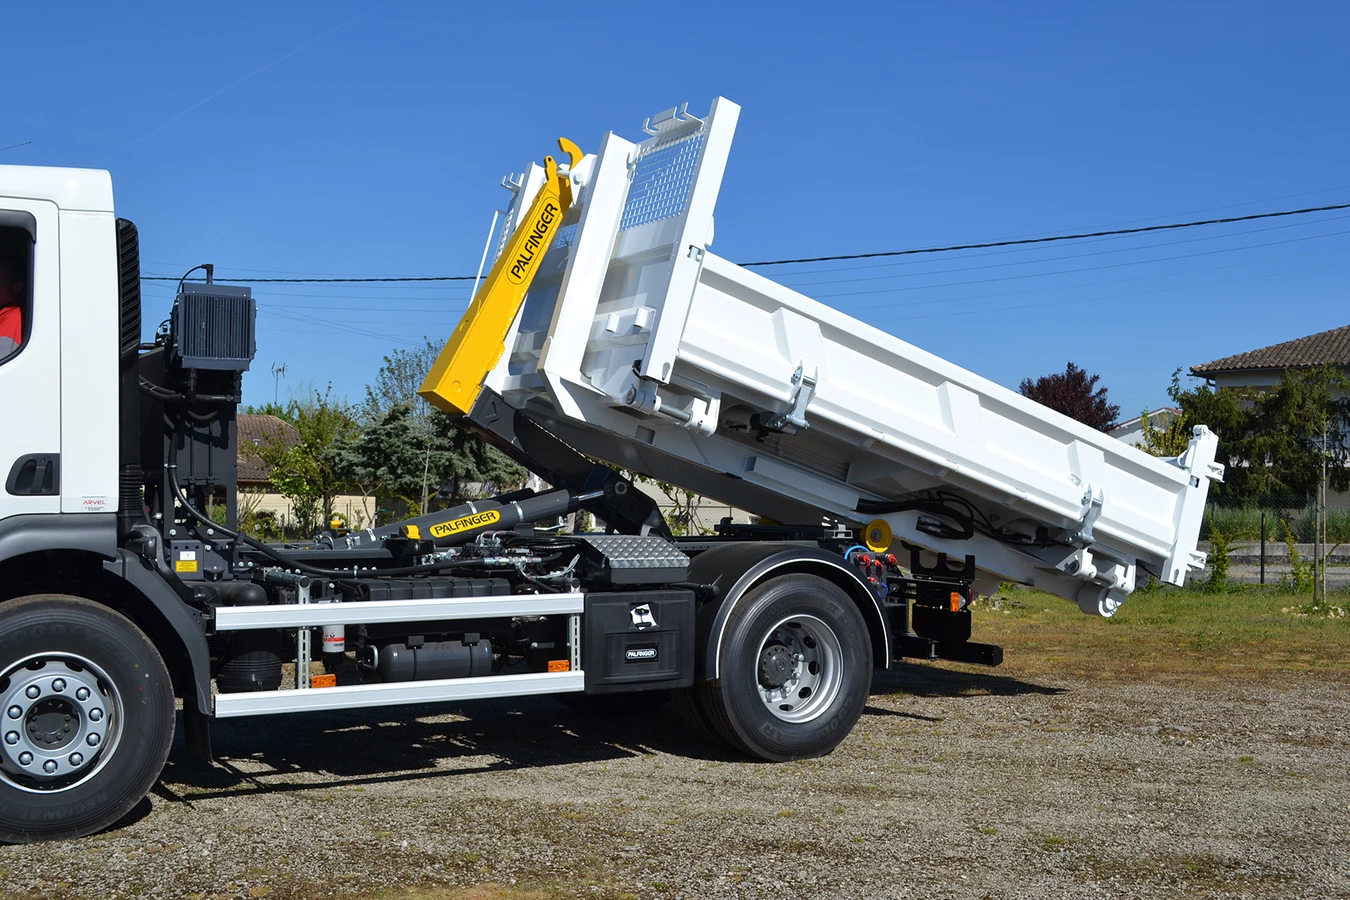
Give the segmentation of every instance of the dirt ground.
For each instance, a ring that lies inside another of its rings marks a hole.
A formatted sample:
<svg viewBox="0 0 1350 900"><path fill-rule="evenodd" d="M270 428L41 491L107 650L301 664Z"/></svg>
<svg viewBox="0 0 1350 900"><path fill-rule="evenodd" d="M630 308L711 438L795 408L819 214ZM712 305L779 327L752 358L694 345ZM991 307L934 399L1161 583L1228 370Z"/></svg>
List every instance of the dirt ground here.
<svg viewBox="0 0 1350 900"><path fill-rule="evenodd" d="M422 709L310 714L217 723L215 767L196 763L177 745L159 788L120 828L76 842L0 848L0 894L11 897L274 897L509 898L563 896L632 897L1350 897L1350 678L1310 673L1282 680L1154 679L1136 682L1018 671L1015 661L994 672L944 664L910 664L878 676L867 712L851 737L828 758L785 764L757 764L689 738L669 707L638 721L582 717L544 698Z"/></svg>

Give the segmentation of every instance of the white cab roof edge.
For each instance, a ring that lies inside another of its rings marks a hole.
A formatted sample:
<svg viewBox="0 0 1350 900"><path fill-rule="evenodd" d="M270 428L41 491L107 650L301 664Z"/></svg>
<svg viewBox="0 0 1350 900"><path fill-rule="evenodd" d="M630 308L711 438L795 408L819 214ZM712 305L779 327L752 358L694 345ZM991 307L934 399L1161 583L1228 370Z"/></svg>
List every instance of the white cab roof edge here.
<svg viewBox="0 0 1350 900"><path fill-rule="evenodd" d="M61 209L112 213L114 209L111 176L107 170L94 169L0 165L0 198L7 197L52 201Z"/></svg>

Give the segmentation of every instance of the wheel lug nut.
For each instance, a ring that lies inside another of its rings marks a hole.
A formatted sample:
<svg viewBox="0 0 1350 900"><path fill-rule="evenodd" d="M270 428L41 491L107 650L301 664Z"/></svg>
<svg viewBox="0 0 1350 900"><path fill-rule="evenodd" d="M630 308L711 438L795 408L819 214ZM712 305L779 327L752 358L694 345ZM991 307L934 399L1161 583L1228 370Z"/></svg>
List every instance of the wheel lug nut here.
<svg viewBox="0 0 1350 900"><path fill-rule="evenodd" d="M16 705L10 707L8 710L8 715L10 718L17 719L23 717L23 709Z"/></svg>
<svg viewBox="0 0 1350 900"><path fill-rule="evenodd" d="M67 724L63 726L63 731L68 733L71 729L71 725Z"/></svg>
<svg viewBox="0 0 1350 900"><path fill-rule="evenodd" d="M52 689L57 692L63 692L66 687L66 683L64 679L57 678L52 683Z"/></svg>
<svg viewBox="0 0 1350 900"><path fill-rule="evenodd" d="M30 685L25 692L26 696L31 699L35 699L41 695L41 688L37 685Z"/></svg>
<svg viewBox="0 0 1350 900"><path fill-rule="evenodd" d="M29 752L25 751L19 755L18 760L21 766L27 766L31 764L33 760L33 755Z"/></svg>
<svg viewBox="0 0 1350 900"><path fill-rule="evenodd" d="M90 710L88 714L90 721L97 722L103 718L103 711L98 708Z"/></svg>
<svg viewBox="0 0 1350 900"><path fill-rule="evenodd" d="M97 733L91 733L87 736L86 741L90 747L98 745L102 737Z"/></svg>
<svg viewBox="0 0 1350 900"><path fill-rule="evenodd" d="M51 760L47 760L43 765L44 772L51 774L55 773L58 767L57 761Z"/></svg>
<svg viewBox="0 0 1350 900"><path fill-rule="evenodd" d="M5 742L10 745L18 744L20 737L19 732L12 731L5 734Z"/></svg>
<svg viewBox="0 0 1350 900"><path fill-rule="evenodd" d="M77 700L82 702L87 700L90 695L88 688L84 687L77 688L76 695Z"/></svg>
<svg viewBox="0 0 1350 900"><path fill-rule="evenodd" d="M77 752L70 755L68 759L71 766L80 766L83 762L83 755Z"/></svg>

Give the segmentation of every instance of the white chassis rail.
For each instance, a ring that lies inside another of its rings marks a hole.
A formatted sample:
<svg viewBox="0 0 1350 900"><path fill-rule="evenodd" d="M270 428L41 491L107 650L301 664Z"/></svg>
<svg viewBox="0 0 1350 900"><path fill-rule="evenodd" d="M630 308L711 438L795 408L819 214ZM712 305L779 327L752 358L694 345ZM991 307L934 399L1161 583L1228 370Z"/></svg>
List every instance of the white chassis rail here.
<svg viewBox="0 0 1350 900"><path fill-rule="evenodd" d="M635 144L610 133L572 174L577 199L506 340L507 352L486 379L483 401L527 410L584 452L781 521L871 521L859 501L896 502L940 490L973 504L1002 536L955 541L933 536L922 512L884 514L897 538L959 557L974 553L988 591L998 579L1033 585L1076 602L1085 611L1109 616L1135 587L1139 566L1178 586L1206 560L1195 547L1210 480L1222 478L1213 434L1199 425L1184 456L1160 460L712 253L713 214L740 107L718 97L702 120L674 108L644 122L647 139ZM509 185L515 193L504 227L515 221L541 181L537 165ZM1033 547L1037 527L1054 539Z"/></svg>
<svg viewBox="0 0 1350 900"><path fill-rule="evenodd" d="M310 626L451 620L490 616L567 615L569 620L569 671L488 676L342 686L316 690L309 688L306 671L297 670L297 688L246 693L221 693L214 696L214 714L216 718L459 700L494 698L583 691L585 677L580 658L580 618L585 602L580 593L568 593L492 598L408 600L380 602L310 603L307 581L299 590L300 603L260 606L218 607L214 618L217 631L297 627L299 638L297 660L309 660L308 636Z"/></svg>

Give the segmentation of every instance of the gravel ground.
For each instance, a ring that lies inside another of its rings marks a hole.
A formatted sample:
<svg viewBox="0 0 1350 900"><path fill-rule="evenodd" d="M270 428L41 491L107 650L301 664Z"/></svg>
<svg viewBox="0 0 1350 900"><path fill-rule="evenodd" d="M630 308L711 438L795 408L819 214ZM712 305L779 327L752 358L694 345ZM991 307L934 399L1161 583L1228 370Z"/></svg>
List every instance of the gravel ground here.
<svg viewBox="0 0 1350 900"><path fill-rule="evenodd" d="M940 664L909 665L878 677L868 709L855 733L828 758L778 765L752 763L687 737L669 707L641 721L584 717L539 698L443 708L312 714L217 723L215 767L194 762L177 746L155 796L113 831L75 842L0 849L0 894L15 897L528 897L575 895L622 897L996 897L1350 897L1350 684L1306 678L1275 684L1114 683L1002 671L991 674ZM454 886L498 885L461 894Z"/></svg>

